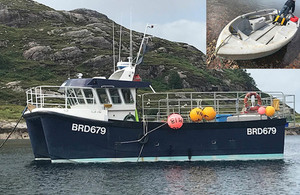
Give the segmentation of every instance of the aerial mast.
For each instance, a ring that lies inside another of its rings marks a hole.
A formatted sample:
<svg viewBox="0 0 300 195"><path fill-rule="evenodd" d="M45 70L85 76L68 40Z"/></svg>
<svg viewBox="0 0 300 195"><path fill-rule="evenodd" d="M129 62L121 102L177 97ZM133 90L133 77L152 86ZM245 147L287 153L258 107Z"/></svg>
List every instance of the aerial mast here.
<svg viewBox="0 0 300 195"><path fill-rule="evenodd" d="M147 28L153 28L154 26L155 25L151 25L147 24L145 28L145 30L143 36L142 42L139 49L136 60L136 64L138 64L139 57L145 41L148 37L146 37Z"/></svg>
<svg viewBox="0 0 300 195"><path fill-rule="evenodd" d="M121 49L122 35L122 17L121 20L120 29L120 33L119 46L119 60L118 60L120 63L121 59Z"/></svg>
<svg viewBox="0 0 300 195"><path fill-rule="evenodd" d="M130 54L129 58L130 64L133 58L133 48L132 33L132 13L130 10Z"/></svg>
<svg viewBox="0 0 300 195"><path fill-rule="evenodd" d="M112 44L113 50L113 72L116 70L115 65L116 64L115 61L115 43L114 30L115 32L114 27L114 21L113 23L113 46Z"/></svg>

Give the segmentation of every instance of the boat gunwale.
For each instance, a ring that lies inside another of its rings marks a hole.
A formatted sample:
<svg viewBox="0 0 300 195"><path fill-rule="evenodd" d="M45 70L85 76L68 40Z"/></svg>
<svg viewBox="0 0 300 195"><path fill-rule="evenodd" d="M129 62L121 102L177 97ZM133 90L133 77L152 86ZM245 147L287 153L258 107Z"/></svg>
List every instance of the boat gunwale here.
<svg viewBox="0 0 300 195"><path fill-rule="evenodd" d="M221 129L236 128L245 127L247 123L247 127L256 127L265 123L275 125L286 125L286 118L270 118L268 119L256 120L252 120L244 121L246 120L219 122L203 122L199 123L191 122L193 123L185 122L184 121L183 125L190 130L195 130L212 129L217 128ZM87 123L101 123L109 125L114 127L137 128L141 128L144 123L143 121L135 122L137 121L112 120L110 119L107 121L88 119L57 112L51 111L43 111L41 112L37 111L35 112L27 113L23 116L26 120L30 120L30 118L41 118L46 116L55 117L53 116L60 117L64 117L65 120L75 120L80 121L84 120L86 124ZM163 124L167 122L162 122L154 121L156 122L148 121L147 120L147 124L153 126L158 126ZM170 127L167 129L171 129Z"/></svg>

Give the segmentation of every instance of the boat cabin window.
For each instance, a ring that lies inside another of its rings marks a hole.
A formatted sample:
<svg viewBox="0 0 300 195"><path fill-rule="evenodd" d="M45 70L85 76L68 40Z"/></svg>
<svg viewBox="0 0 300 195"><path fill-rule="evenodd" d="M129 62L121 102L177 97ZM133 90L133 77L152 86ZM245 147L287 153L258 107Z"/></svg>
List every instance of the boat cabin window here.
<svg viewBox="0 0 300 195"><path fill-rule="evenodd" d="M122 103L121 102L121 99L119 94L118 89L116 89L112 88L114 89L109 89L109 92L113 103L118 104Z"/></svg>
<svg viewBox="0 0 300 195"><path fill-rule="evenodd" d="M124 100L126 104L130 104L134 103L134 100L132 95L130 89L121 89L121 90L123 97Z"/></svg>
<svg viewBox="0 0 300 195"><path fill-rule="evenodd" d="M85 102L84 103L84 98L81 90L80 89L76 89L71 88L67 89L68 104L69 103L71 105L84 104Z"/></svg>
<svg viewBox="0 0 300 195"><path fill-rule="evenodd" d="M87 102L89 104L94 104L95 100L94 99L93 93L91 89L83 89L84 94Z"/></svg>
<svg viewBox="0 0 300 195"><path fill-rule="evenodd" d="M85 104L84 97L81 89L74 89L75 95L74 97L77 97L78 104Z"/></svg>
<svg viewBox="0 0 300 195"><path fill-rule="evenodd" d="M98 95L100 102L100 103L105 104L110 103L109 100L108 96L105 89L101 88L100 89L96 89L96 91Z"/></svg>

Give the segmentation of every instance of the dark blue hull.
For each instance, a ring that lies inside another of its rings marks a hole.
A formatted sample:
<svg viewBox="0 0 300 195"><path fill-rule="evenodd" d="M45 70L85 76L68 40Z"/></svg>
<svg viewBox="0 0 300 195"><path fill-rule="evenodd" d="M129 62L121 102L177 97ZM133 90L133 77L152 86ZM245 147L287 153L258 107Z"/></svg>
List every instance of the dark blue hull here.
<svg viewBox="0 0 300 195"><path fill-rule="evenodd" d="M50 158L43 129L41 121L41 118L38 116L32 116L34 117L30 117L30 120L26 120L27 127L29 136L30 138L33 151L36 160L50 160Z"/></svg>
<svg viewBox="0 0 300 195"><path fill-rule="evenodd" d="M177 130L173 130L163 123L154 122L150 122L146 124L148 132L157 128L142 140L137 142L143 135L143 122L113 121L106 122L79 118L51 112L36 113L25 114L25 116L30 134L35 131L34 136L30 136L34 152L40 147L45 151L45 143L49 156L53 162L88 162L135 161L139 160L143 161L184 160L228 160L251 159L262 159L283 158L284 144L285 119L277 119L253 121L223 122L199 123L185 123L181 129ZM40 119L42 125L34 125L36 117ZM38 130L38 126L43 128Z"/></svg>

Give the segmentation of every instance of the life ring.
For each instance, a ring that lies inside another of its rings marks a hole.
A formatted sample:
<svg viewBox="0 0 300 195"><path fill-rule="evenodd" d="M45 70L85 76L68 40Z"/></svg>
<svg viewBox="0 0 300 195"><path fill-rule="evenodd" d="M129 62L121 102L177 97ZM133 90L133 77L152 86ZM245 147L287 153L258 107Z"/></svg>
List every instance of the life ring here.
<svg viewBox="0 0 300 195"><path fill-rule="evenodd" d="M136 120L135 116L130 113L129 114L125 116L123 120L126 121L136 121Z"/></svg>
<svg viewBox="0 0 300 195"><path fill-rule="evenodd" d="M262 104L261 97L255 92L250 92L248 93L247 93L244 99L244 105L247 110L254 111L258 110L258 109ZM256 97L257 101L257 105L253 106L250 107L248 104L248 98L254 95Z"/></svg>

